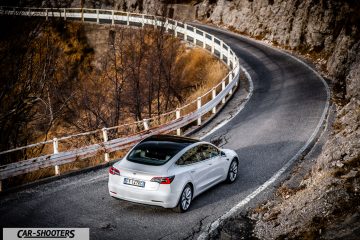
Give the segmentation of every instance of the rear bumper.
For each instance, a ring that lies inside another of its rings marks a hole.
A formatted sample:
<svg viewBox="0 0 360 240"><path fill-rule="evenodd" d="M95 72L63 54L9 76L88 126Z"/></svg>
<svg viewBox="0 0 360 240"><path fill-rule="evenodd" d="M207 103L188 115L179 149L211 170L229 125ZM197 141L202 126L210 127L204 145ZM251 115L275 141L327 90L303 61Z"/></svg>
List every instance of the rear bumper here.
<svg viewBox="0 0 360 240"><path fill-rule="evenodd" d="M116 184L109 181L108 186L110 195L116 198L133 202L150 205L159 206L166 208L173 208L177 206L178 201L179 197L179 193L175 192L171 192L170 185L167 190L162 189L154 191L151 191L143 189L136 189L132 187Z"/></svg>

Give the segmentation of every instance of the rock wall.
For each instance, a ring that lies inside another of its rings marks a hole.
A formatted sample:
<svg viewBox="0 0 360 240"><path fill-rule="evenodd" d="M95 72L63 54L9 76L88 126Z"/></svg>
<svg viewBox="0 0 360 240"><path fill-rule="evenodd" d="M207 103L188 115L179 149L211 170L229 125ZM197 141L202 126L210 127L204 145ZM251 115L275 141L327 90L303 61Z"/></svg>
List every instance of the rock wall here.
<svg viewBox="0 0 360 240"><path fill-rule="evenodd" d="M71 4L72 7L79 7L83 5L83 7L92 8L113 9L132 12L159 15L163 15L164 7L168 8L166 15L172 18L180 20L195 20L195 8L193 4L188 4L189 1L184 0L182 1L176 1L176 4L173 4L172 1L160 0L108 0L104 1L98 0L83 0L83 2L80 0L74 0Z"/></svg>
<svg viewBox="0 0 360 240"><path fill-rule="evenodd" d="M156 13L160 10L159 7L161 3L161 0L73 0L70 6L73 7L80 7L91 8L112 9L126 11L140 13L138 12L151 13Z"/></svg>
<svg viewBox="0 0 360 240"><path fill-rule="evenodd" d="M303 53L310 53L315 59L322 60L324 70L334 82L342 96L348 100L354 96L359 97L359 80L357 70L360 66L358 54L360 47L360 1L322 0L236 0L232 1L222 0L206 0L198 5L198 17L203 20L208 20L214 23L230 27L239 32L254 37L271 41L274 43L293 50L297 50Z"/></svg>

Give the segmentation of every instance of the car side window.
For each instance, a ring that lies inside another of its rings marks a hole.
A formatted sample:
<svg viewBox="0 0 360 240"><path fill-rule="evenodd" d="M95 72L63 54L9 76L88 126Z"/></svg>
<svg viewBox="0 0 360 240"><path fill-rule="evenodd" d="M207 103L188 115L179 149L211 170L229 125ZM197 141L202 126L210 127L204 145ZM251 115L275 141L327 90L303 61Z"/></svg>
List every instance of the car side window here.
<svg viewBox="0 0 360 240"><path fill-rule="evenodd" d="M220 151L215 147L211 145L206 144L208 145L203 145L203 151L202 151L205 156L206 159L209 159L220 155Z"/></svg>
<svg viewBox="0 0 360 240"><path fill-rule="evenodd" d="M218 156L221 152L216 148L210 145L206 144L202 145L196 146L190 149L180 157L180 159L175 163L178 165L187 165L191 164L208 159Z"/></svg>
<svg viewBox="0 0 360 240"><path fill-rule="evenodd" d="M187 165L195 163L203 160L204 159L201 153L201 146L196 146L190 149L182 155L176 163L178 165Z"/></svg>

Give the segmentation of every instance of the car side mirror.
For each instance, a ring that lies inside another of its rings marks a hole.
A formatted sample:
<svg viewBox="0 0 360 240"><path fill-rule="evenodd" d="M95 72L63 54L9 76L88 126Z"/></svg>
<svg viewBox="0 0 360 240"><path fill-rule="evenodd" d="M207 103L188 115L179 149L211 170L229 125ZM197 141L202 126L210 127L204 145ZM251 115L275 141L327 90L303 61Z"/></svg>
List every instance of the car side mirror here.
<svg viewBox="0 0 360 240"><path fill-rule="evenodd" d="M221 151L220 155L222 156L220 157L226 157L226 156L225 152Z"/></svg>

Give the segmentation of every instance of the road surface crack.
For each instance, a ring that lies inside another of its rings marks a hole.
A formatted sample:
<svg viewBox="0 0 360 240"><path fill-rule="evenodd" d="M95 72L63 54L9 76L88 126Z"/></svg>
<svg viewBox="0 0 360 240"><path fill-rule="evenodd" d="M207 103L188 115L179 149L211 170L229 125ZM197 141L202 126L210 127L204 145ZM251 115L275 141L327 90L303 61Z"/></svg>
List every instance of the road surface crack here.
<svg viewBox="0 0 360 240"><path fill-rule="evenodd" d="M209 216L208 214L207 216L206 216L201 219L200 220L199 225L192 228L192 233L186 237L184 238L183 239L183 240L187 240L194 239L195 235L196 235L201 232L202 228L203 228L204 222Z"/></svg>
<svg viewBox="0 0 360 240"><path fill-rule="evenodd" d="M210 142L219 147L220 148L221 148L227 144L229 140L229 138L227 138L227 135L229 131L229 129L226 130L226 131L219 136L216 136L210 139Z"/></svg>

